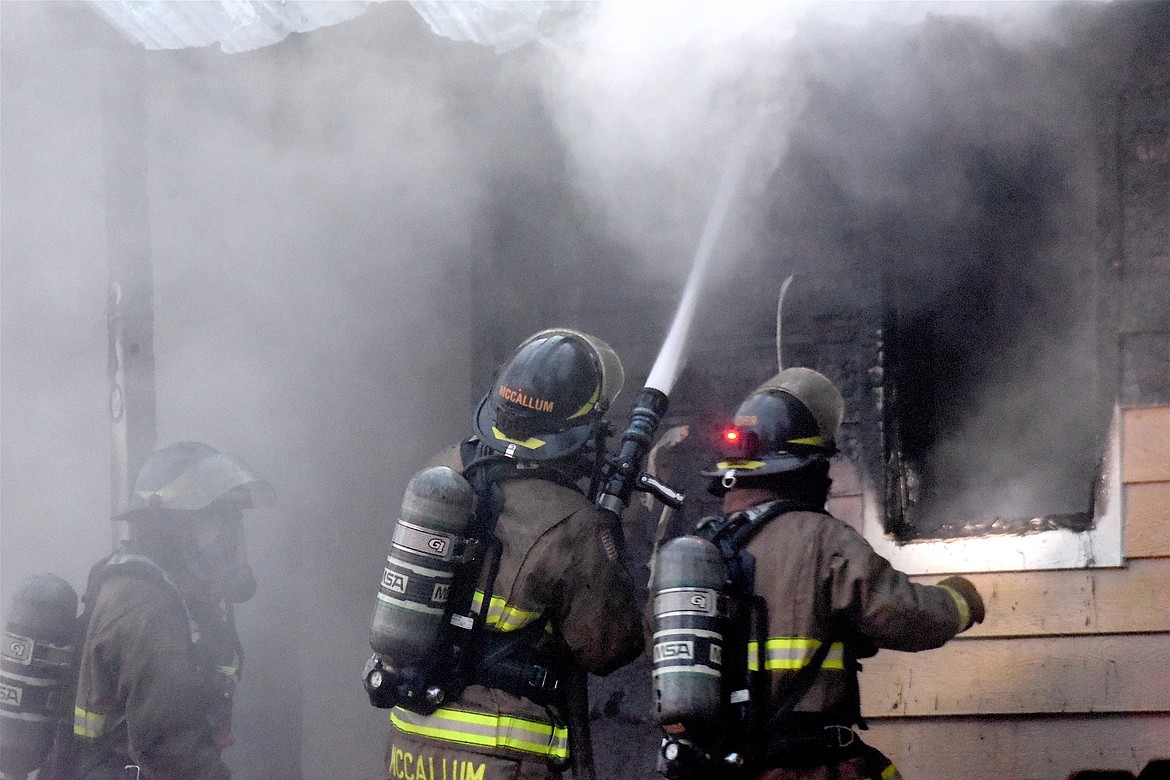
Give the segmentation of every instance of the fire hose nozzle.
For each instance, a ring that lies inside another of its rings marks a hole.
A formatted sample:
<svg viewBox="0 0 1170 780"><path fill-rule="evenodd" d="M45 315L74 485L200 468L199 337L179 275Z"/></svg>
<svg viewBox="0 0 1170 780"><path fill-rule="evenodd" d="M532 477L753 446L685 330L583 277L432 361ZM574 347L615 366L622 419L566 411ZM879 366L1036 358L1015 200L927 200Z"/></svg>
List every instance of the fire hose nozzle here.
<svg viewBox="0 0 1170 780"><path fill-rule="evenodd" d="M620 516L628 505L632 494L639 482L642 465L651 447L654 435L668 405L668 398L664 392L652 387L643 387L635 398L628 426L623 433L618 454L611 462L611 470L596 504L601 509Z"/></svg>

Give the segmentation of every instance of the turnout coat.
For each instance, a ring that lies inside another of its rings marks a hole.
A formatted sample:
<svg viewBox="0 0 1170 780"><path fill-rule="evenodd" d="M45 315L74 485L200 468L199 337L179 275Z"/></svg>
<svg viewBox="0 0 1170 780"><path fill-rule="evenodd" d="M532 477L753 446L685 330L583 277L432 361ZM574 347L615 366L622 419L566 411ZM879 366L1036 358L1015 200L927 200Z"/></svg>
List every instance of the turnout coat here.
<svg viewBox="0 0 1170 780"><path fill-rule="evenodd" d="M231 776L220 750L230 744L230 698L239 669L238 640L231 624L205 617L200 622L172 580L147 558L117 554L107 563L94 568L88 598L93 599L80 662L74 713L74 737L82 744L76 758L78 779L132 778L136 773L128 765L140 767L142 780L224 780Z"/></svg>
<svg viewBox="0 0 1170 780"><path fill-rule="evenodd" d="M749 668L764 670L770 699L761 707L764 713L772 712L788 691L795 674L806 665L823 642L832 642L819 673L793 709L792 724L807 724L820 731L825 725L851 727L859 721L857 659L873 655L880 647L911 652L939 647L968 626L970 615L966 602L949 588L916 584L875 551L849 524L821 512L791 511L770 520L745 547L756 559L755 590L767 603L766 640L748 643ZM810 757L809 766L772 769L761 776L772 780L891 778L899 776L889 761L858 741L857 749ZM818 767L820 759L837 755L840 760Z"/></svg>
<svg viewBox="0 0 1170 780"><path fill-rule="evenodd" d="M565 485L536 477L514 477L500 482L505 500L494 530L502 545L502 555L492 594L476 593L480 609L485 609L488 631L503 633L543 626L542 640L564 647L577 667L602 676L633 660L643 649L642 625L634 587L621 558L620 525L597 509L579 492ZM560 704L543 705L498 688L470 684L460 697L426 717L397 706L390 711L391 727L387 749L387 777L445 780L558 777L570 759L567 717ZM435 463L462 470L458 455L454 450Z"/></svg>

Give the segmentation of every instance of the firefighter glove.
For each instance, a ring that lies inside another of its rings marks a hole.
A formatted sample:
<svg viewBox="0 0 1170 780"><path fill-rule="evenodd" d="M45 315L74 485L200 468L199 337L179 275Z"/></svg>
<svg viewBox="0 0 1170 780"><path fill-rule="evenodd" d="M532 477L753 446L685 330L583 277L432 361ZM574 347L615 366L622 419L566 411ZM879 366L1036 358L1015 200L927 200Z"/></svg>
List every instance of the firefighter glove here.
<svg viewBox="0 0 1170 780"><path fill-rule="evenodd" d="M939 581L938 586L948 591L955 601L960 613L960 618L963 623L962 631L966 630L976 623L982 623L985 617L985 606L982 598L972 582L962 576L952 576Z"/></svg>

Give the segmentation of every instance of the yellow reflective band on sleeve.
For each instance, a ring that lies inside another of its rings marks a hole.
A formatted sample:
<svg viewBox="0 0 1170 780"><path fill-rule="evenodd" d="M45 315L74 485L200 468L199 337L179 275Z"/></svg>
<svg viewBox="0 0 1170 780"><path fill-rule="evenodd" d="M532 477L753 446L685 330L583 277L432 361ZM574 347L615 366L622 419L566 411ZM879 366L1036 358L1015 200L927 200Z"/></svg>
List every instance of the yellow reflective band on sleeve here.
<svg viewBox="0 0 1170 780"><path fill-rule="evenodd" d="M937 585L949 594L955 603L958 610L960 621L960 631L964 630L970 626L971 620L970 606L965 598L955 589L947 585Z"/></svg>
<svg viewBox="0 0 1170 780"><path fill-rule="evenodd" d="M527 449L534 450L546 444L546 441L533 437L523 440L512 439L508 437L497 428L493 426L492 431L493 435L498 439Z"/></svg>
<svg viewBox="0 0 1170 780"><path fill-rule="evenodd" d="M496 715L452 708L440 708L427 717L399 707L394 707L390 714L392 724L402 732L438 740L487 748L506 749L537 755L563 762L568 759L568 729L563 726L506 715Z"/></svg>
<svg viewBox="0 0 1170 780"><path fill-rule="evenodd" d="M74 734L78 737L91 740L99 737L104 733L107 721L106 715L88 711L80 707L74 706Z"/></svg>
<svg viewBox="0 0 1170 780"><path fill-rule="evenodd" d="M797 670L807 665L822 643L817 639L797 637L774 637L768 639L765 645L765 653L764 668L769 671L784 670ZM831 670L844 670L844 644L836 641L830 647L821 668ZM748 642L748 670L758 672L759 666L758 642Z"/></svg>
<svg viewBox="0 0 1170 780"><path fill-rule="evenodd" d="M240 666L241 660L238 654L234 653L230 663L216 666L216 670L220 673L238 681L240 677Z"/></svg>
<svg viewBox="0 0 1170 780"><path fill-rule="evenodd" d="M501 597L493 596L490 601L484 625L492 626L503 633L515 630L524 626L541 615L539 611L524 610L509 604ZM477 590L473 596L472 609L478 613L482 610L483 596L482 591Z"/></svg>

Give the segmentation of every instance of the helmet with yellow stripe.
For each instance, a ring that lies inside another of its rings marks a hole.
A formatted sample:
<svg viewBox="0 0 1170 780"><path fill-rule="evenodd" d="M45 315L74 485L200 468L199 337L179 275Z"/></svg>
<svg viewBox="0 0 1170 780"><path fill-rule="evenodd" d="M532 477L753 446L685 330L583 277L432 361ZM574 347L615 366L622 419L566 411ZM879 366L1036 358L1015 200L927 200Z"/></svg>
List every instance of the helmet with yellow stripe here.
<svg viewBox="0 0 1170 780"><path fill-rule="evenodd" d="M835 439L843 414L843 400L839 391L827 377L811 369L789 368L781 371L754 390L737 409L733 425L724 431L719 446L721 459L712 470L701 472L706 476L723 478L724 484L732 480L789 472L828 458L837 452Z"/></svg>
<svg viewBox="0 0 1170 780"><path fill-rule="evenodd" d="M482 442L492 449L521 460L545 461L560 458L577 451L596 434L606 412L622 388L624 373L618 356L604 341L579 331L566 328L552 328L534 334L521 343L497 373L494 384L479 406L475 416L475 426Z"/></svg>

